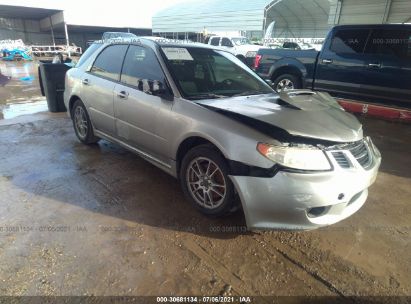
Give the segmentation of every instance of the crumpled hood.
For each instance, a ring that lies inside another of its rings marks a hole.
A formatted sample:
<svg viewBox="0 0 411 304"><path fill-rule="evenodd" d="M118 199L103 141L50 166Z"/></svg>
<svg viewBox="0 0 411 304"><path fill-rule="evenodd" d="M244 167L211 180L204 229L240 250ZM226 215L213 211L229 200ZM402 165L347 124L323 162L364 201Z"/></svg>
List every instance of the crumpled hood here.
<svg viewBox="0 0 411 304"><path fill-rule="evenodd" d="M282 95L273 94L259 95L196 101L200 104L210 109L240 121L265 133L270 133L268 129L271 126L276 129L295 136L334 142L353 142L363 139L362 124L352 115L344 111L332 97L325 93L316 93L309 91L294 91L281 94Z"/></svg>

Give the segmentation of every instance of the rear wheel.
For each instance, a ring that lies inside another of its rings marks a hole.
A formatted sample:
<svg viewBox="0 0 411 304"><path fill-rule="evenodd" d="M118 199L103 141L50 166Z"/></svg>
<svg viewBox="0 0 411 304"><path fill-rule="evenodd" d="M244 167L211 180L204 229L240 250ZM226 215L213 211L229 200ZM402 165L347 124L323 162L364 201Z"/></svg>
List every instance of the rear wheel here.
<svg viewBox="0 0 411 304"><path fill-rule="evenodd" d="M190 150L183 159L180 172L180 180L183 191L187 199L202 213L211 216L222 216L235 209L235 197L234 187L228 176L228 167L225 160L217 150L210 145L201 145Z"/></svg>
<svg viewBox="0 0 411 304"><path fill-rule="evenodd" d="M290 74L283 74L276 78L273 83L273 84L272 88L278 92L289 91L287 90L301 89L302 87L300 78L294 75Z"/></svg>
<svg viewBox="0 0 411 304"><path fill-rule="evenodd" d="M85 144L92 144L97 143L100 139L94 135L93 127L90 119L86 109L84 105L81 100L77 100L74 104L71 112L72 116L73 125L76 135L81 142Z"/></svg>

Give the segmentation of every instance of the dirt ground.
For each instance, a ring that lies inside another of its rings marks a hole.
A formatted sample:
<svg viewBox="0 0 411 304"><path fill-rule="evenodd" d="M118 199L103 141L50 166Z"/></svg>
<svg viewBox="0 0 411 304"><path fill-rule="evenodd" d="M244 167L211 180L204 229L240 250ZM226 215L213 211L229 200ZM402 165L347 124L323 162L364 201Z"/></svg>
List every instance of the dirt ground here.
<svg viewBox="0 0 411 304"><path fill-rule="evenodd" d="M245 232L243 215L239 212L231 217L215 220L204 217L195 211L184 198L177 181L140 158L113 144L103 141L92 147L81 145L75 137L70 120L63 114L41 114L0 121L0 295L77 295L122 296L194 295L357 296L411 296L411 261L410 257L411 195L411 125L362 118L366 135L371 135L383 153L383 164L378 178L364 207L352 217L336 225L310 232Z"/></svg>

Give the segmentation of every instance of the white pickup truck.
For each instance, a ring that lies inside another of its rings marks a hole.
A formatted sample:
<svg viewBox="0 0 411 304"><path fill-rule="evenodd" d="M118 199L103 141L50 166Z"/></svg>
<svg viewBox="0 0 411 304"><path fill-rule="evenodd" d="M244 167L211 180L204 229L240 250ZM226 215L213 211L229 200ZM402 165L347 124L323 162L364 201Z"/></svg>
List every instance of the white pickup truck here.
<svg viewBox="0 0 411 304"><path fill-rule="evenodd" d="M240 36L235 37L233 36L211 36L206 43L210 45L218 46L227 50L233 54L238 58L250 66L253 65L254 59L257 53L261 46L252 44L248 38Z"/></svg>

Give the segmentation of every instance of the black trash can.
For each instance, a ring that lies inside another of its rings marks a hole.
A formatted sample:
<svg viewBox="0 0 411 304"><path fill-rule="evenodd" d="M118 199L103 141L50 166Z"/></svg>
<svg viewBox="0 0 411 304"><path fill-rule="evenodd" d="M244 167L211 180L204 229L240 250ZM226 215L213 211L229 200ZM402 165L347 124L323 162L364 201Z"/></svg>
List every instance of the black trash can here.
<svg viewBox="0 0 411 304"><path fill-rule="evenodd" d="M67 110L64 104L65 75L67 71L71 68L67 65L62 63L57 63L57 64L41 62L39 68L39 79L40 85L42 92L47 97L48 108L50 112L66 112Z"/></svg>

